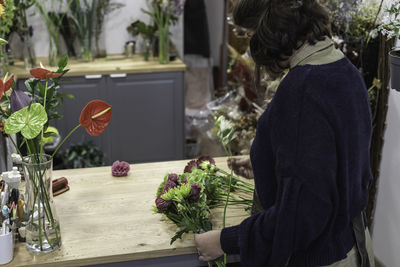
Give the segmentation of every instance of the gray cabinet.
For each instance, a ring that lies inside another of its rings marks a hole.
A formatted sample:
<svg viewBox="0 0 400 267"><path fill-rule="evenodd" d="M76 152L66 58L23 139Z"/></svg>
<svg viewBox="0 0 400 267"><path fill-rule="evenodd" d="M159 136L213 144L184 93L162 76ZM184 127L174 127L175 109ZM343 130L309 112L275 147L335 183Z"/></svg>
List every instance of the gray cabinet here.
<svg viewBox="0 0 400 267"><path fill-rule="evenodd" d="M113 115L110 124L102 135L95 137L88 135L85 129L81 128L64 144L63 149L71 145L91 140L104 152L107 165L117 160L122 160L133 163L184 159L184 105L183 72L177 72L166 72L142 74L127 74L91 75L84 77L67 77L59 90L64 93L70 93L74 95L75 99L66 99L61 107L60 113L64 116L62 120L58 120L54 123L62 136L66 136L79 122L80 112L88 102L95 99L104 100L112 106Z"/></svg>

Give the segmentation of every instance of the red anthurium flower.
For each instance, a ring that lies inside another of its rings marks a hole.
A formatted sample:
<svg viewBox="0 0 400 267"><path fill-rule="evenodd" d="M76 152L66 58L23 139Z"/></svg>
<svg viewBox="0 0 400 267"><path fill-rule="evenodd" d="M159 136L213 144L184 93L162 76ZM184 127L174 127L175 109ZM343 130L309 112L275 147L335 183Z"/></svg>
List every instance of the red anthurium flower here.
<svg viewBox="0 0 400 267"><path fill-rule="evenodd" d="M9 90L12 86L14 79L14 75L11 75L7 80L7 74L4 80L1 80L0 78L0 100L5 92Z"/></svg>
<svg viewBox="0 0 400 267"><path fill-rule="evenodd" d="M49 70L42 68L35 68L30 70L30 74L34 77L41 80L45 80L51 78L56 78L61 76L63 74L57 73L53 73Z"/></svg>
<svg viewBox="0 0 400 267"><path fill-rule="evenodd" d="M90 135L95 136L99 135L104 132L105 129L109 123L111 119L112 115L112 111L111 106L103 101L97 100L93 100L87 104L81 113L80 120L80 125L86 128L86 130Z"/></svg>

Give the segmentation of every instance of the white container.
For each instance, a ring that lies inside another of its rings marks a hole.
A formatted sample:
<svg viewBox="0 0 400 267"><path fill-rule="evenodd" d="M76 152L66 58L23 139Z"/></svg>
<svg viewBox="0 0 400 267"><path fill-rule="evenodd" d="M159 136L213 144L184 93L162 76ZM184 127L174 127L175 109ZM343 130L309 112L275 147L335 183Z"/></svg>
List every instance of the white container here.
<svg viewBox="0 0 400 267"><path fill-rule="evenodd" d="M13 231L9 232L4 235L0 235L0 264L6 264L12 261L13 257L14 245Z"/></svg>
<svg viewBox="0 0 400 267"><path fill-rule="evenodd" d="M21 175L17 167L13 167L13 170L7 173L3 173L2 176L3 179L8 186L10 191L13 189L18 189L19 185L21 182Z"/></svg>

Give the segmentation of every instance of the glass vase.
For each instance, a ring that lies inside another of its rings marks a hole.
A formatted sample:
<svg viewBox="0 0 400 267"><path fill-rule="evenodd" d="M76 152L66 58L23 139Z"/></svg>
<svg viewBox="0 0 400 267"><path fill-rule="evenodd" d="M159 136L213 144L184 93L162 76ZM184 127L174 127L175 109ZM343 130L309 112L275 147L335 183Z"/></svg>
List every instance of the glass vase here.
<svg viewBox="0 0 400 267"><path fill-rule="evenodd" d="M28 215L28 221L26 225L26 247L28 251L35 253L48 253L57 250L61 245L61 240L60 227L53 200L52 185L52 158L48 155L41 155L35 154L25 157L24 158L23 163L24 173L26 181L26 190L25 194L26 202L26 212Z"/></svg>
<svg viewBox="0 0 400 267"><path fill-rule="evenodd" d="M36 65L36 57L34 49L34 46L31 40L29 33L28 33L24 35L23 47L23 51L24 65L26 70L29 70L35 67Z"/></svg>
<svg viewBox="0 0 400 267"><path fill-rule="evenodd" d="M58 57L58 49L56 43L53 38L50 38L49 53L48 59L49 61L49 65L54 67L55 66L57 65Z"/></svg>
<svg viewBox="0 0 400 267"><path fill-rule="evenodd" d="M82 48L81 46L81 61L85 62L89 62L93 61L93 59L92 50L88 48L83 46Z"/></svg>
<svg viewBox="0 0 400 267"><path fill-rule="evenodd" d="M151 52L152 44L151 40L148 38L144 38L143 41L143 53L144 61L149 61L151 56Z"/></svg>
<svg viewBox="0 0 400 267"><path fill-rule="evenodd" d="M164 25L158 28L159 36L159 55L158 53L159 63L162 64L168 64L169 62L169 30L168 25Z"/></svg>
<svg viewBox="0 0 400 267"><path fill-rule="evenodd" d="M81 43L81 61L86 62L88 62L93 61L92 48L91 36L86 36L81 40L80 45Z"/></svg>

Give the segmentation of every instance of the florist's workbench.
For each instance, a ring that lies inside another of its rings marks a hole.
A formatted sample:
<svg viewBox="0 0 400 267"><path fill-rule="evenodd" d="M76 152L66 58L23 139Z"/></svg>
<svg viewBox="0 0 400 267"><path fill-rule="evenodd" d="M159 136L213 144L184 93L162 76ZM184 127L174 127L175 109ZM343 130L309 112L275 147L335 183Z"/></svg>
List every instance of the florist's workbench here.
<svg viewBox="0 0 400 267"><path fill-rule="evenodd" d="M187 234L170 246L170 239L177 230L176 226L163 218L162 214L154 214L152 208L155 198L155 193L165 174L169 172L182 173L187 161L178 161L140 164L131 165L131 170L128 176L120 178L112 177L110 167L106 167L53 171L53 178L65 176L69 179L70 190L54 198L61 227L62 245L60 249L49 254L37 255L30 254L25 247L25 243L17 243L14 252L14 260L6 266L83 266L88 265L117 266L204 266L208 264L197 262L198 257L192 234ZM242 208L229 208L227 214L227 226L239 224L249 214ZM213 211L213 223L214 229L220 229L222 221L222 210ZM226 158L216 158L216 166L227 170Z"/></svg>
<svg viewBox="0 0 400 267"><path fill-rule="evenodd" d="M64 145L62 149L66 149L73 144L85 143L91 141L102 150L106 164L110 165L116 160L123 160L131 163L179 160L184 158L184 72L186 68L185 64L178 59L167 64L160 65L156 60L145 61L139 56L128 58L121 56L111 56L104 59L97 59L92 62L81 62L74 60L69 61L67 67L69 71L61 82L60 92L75 95L74 99L65 99L59 110L64 118L51 122L59 131L63 138L78 124L81 111L89 101L96 99L104 100L112 106L113 117L110 124L102 135L95 137L89 136L83 128L78 129ZM17 62L9 71L18 77L17 85L19 89L25 90L24 79L32 77L24 68L22 62Z"/></svg>

